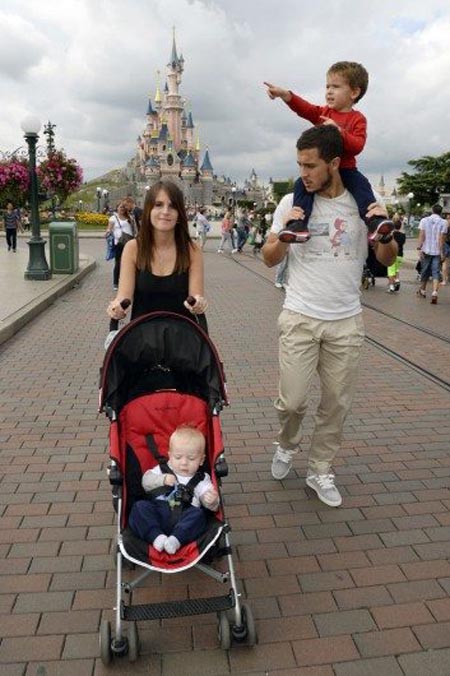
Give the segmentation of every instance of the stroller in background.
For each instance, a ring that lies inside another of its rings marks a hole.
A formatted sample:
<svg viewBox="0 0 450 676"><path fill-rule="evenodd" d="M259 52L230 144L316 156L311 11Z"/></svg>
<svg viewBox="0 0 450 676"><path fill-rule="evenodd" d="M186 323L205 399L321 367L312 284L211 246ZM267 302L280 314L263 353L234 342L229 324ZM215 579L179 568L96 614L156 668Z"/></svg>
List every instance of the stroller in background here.
<svg viewBox="0 0 450 676"><path fill-rule="evenodd" d="M253 615L248 604L240 600L229 535L230 528L224 514L222 495L218 512L209 514L208 529L199 539L184 546L173 555L155 550L152 545L137 538L127 524L131 508L136 500L146 499L141 484L142 473L158 464L157 455L167 456L169 436L180 424L191 424L199 428L206 437L206 456L205 467L219 493L222 478L229 474L224 455L219 413L227 401L223 370L217 351L207 334L192 319L169 312L156 312L138 318L127 325L115 336L107 350L102 368L99 407L110 419L110 458L109 477L117 519L115 633L113 637L109 620L102 620L99 637L102 662L107 666L114 656L127 656L131 662L138 658L140 649L137 621L156 620L210 613L217 613L218 633L221 648L230 649L233 640L253 646L257 639ZM191 598L133 605L132 601L133 591L152 573L173 574L183 572L194 566L218 582L229 583L229 593L205 598ZM124 567L144 569L131 581L123 581ZM222 572L210 566L213 560L226 556L228 571Z"/></svg>

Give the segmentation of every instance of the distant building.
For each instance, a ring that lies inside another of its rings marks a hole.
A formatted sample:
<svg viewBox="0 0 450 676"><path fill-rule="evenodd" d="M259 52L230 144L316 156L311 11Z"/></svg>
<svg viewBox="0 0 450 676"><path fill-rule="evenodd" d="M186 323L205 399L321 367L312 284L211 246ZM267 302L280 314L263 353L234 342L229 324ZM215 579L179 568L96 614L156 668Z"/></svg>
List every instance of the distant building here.
<svg viewBox="0 0 450 676"><path fill-rule="evenodd" d="M167 65L166 80L162 92L158 80L153 101L149 98L147 107L145 128L138 138L135 157L128 163L127 174L136 187L136 195L144 196L146 186L150 186L161 179L168 179L176 182L183 191L188 205L228 205L231 196L236 192L231 189L237 185L228 177L215 175L210 153L208 148L201 152L200 138L191 112L186 107L186 100L180 93L181 78L184 68L184 59L182 55L178 56L174 32L170 59ZM259 184L254 169L244 189L259 206L263 202L264 190Z"/></svg>

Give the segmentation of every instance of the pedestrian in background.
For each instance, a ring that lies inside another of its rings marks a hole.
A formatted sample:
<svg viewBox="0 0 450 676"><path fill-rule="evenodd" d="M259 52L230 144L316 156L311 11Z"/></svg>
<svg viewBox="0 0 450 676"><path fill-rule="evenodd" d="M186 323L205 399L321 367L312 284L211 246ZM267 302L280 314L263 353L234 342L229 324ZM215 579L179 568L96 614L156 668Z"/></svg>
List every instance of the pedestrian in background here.
<svg viewBox="0 0 450 676"><path fill-rule="evenodd" d="M397 256L393 264L387 268L388 282L388 286L387 293L393 293L399 291L400 287L399 271L403 263L403 249L406 239L406 235L401 231L402 225L402 220L400 215L397 212L392 219L394 225L393 238L397 242L398 250Z"/></svg>
<svg viewBox="0 0 450 676"><path fill-rule="evenodd" d="M439 203L432 206L432 214L422 219L419 224L419 235L417 248L421 253L421 275L420 279L421 283L417 295L422 298L426 298L426 288L430 275L432 279L432 289L431 304L437 304L441 261L444 261L444 245L448 228L446 220L441 217L442 207Z"/></svg>
<svg viewBox="0 0 450 676"><path fill-rule="evenodd" d="M206 243L207 235L211 228L211 226L208 220L205 215L206 210L204 207L200 207L197 213L195 218L197 234L200 247L203 249Z"/></svg>
<svg viewBox="0 0 450 676"><path fill-rule="evenodd" d="M449 270L450 248L450 213L445 213L447 224L447 231L445 240L444 245L444 258L442 264L442 285L446 285L449 281Z"/></svg>
<svg viewBox="0 0 450 676"><path fill-rule="evenodd" d="M4 224L6 236L6 242L8 251L16 252L17 248L17 230L23 231L21 222L20 213L14 206L12 202L8 202L4 214Z"/></svg>
<svg viewBox="0 0 450 676"><path fill-rule="evenodd" d="M232 216L231 212L226 212L221 224L221 230L222 238L217 251L218 253L222 253L224 249L225 244L228 244L229 248L232 253L234 249L232 239L232 234L231 234L233 222L232 221Z"/></svg>
<svg viewBox="0 0 450 676"><path fill-rule="evenodd" d="M105 233L105 238L113 232L115 249L113 276L113 288L117 291L119 283L121 260L125 244L135 236L135 230L134 223L127 205L122 201L117 206L116 210L109 219L107 229Z"/></svg>

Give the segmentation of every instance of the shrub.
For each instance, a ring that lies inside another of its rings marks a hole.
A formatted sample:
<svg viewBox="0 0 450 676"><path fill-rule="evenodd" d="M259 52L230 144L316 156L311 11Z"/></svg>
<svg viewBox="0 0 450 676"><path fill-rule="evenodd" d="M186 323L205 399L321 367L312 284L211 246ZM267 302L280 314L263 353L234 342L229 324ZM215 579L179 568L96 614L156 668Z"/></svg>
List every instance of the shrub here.
<svg viewBox="0 0 450 676"><path fill-rule="evenodd" d="M79 225L84 226L88 226L96 228L106 228L108 224L109 216L105 214L94 213L86 212L79 212L75 214L75 219Z"/></svg>

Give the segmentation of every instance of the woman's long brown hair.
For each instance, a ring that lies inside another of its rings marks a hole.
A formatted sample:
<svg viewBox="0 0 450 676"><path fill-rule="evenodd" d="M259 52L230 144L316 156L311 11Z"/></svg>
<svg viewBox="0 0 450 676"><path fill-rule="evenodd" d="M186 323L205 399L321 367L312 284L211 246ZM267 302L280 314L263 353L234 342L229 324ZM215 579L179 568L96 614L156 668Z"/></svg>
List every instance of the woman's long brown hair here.
<svg viewBox="0 0 450 676"><path fill-rule="evenodd" d="M176 260L174 272L179 274L188 270L190 265L190 254L193 243L189 233L188 222L183 193L172 181L160 180L148 190L145 200L141 224L137 241L137 269L142 270L147 270L151 272L154 253L155 249L154 228L151 222L151 211L155 205L158 193L162 190L167 194L173 207L177 210L178 216L175 231Z"/></svg>

